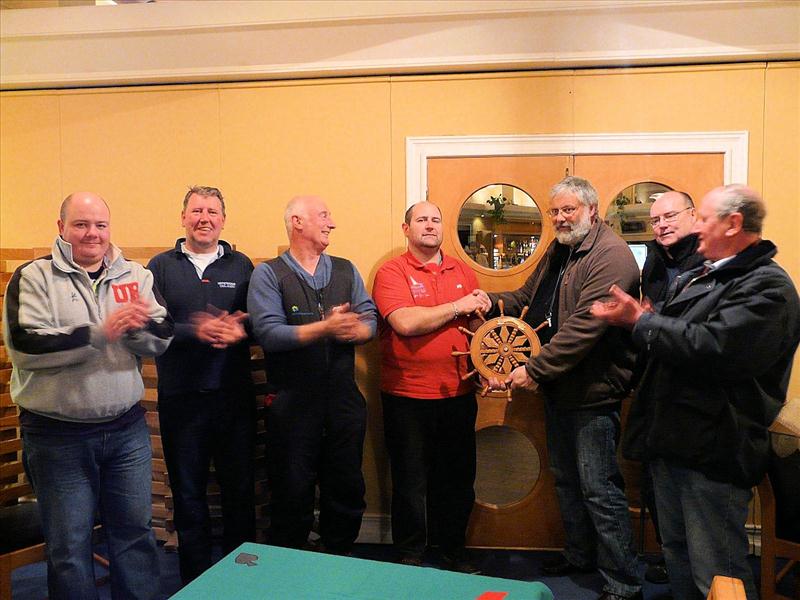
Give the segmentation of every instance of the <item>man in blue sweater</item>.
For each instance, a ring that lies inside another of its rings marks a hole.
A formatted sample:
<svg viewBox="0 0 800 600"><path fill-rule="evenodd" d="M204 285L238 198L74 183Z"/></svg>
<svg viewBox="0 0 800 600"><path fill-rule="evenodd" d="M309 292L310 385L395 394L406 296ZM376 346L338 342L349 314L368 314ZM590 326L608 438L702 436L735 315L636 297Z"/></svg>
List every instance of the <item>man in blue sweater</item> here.
<svg viewBox="0 0 800 600"><path fill-rule="evenodd" d="M157 359L159 416L163 446L174 502L174 518L178 535L180 572L183 583L188 583L211 566L212 538L206 491L210 463L213 459L220 490L224 531L223 550L228 553L245 541L253 541L255 533L253 451L255 435L255 404L250 373L247 335L243 326L248 286L253 267L249 258L219 239L225 220L225 205L221 191L212 187L192 187L185 196L181 216L186 236L177 241L175 248L154 257L148 265L169 312L175 321L175 338L165 353Z"/></svg>
<svg viewBox="0 0 800 600"><path fill-rule="evenodd" d="M271 544L299 548L305 545L314 520L315 483L320 485L320 549L347 555L359 533L364 507L365 487L361 468L366 422L366 404L354 378L354 346L369 341L375 334L377 313L357 270L349 261L324 254L335 224L323 200L315 196L299 196L290 201L283 216L291 245L287 252L256 267L247 299L255 338L264 348L267 379L277 392L267 413L267 439L271 493Z"/></svg>

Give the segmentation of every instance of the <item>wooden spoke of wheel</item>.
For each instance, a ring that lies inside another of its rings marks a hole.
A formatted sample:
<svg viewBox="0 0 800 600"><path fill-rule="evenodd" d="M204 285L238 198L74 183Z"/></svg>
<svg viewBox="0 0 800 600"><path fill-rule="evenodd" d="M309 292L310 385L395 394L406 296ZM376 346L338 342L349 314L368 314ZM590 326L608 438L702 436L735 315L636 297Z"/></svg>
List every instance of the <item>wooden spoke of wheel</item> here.
<svg viewBox="0 0 800 600"><path fill-rule="evenodd" d="M529 358L538 354L541 349L541 345L535 331L531 326L520 319L502 315L502 316L487 320L474 332L469 332L470 340L470 356L475 370L469 376L476 372L485 378L499 378L505 376L515 368L526 363Z"/></svg>

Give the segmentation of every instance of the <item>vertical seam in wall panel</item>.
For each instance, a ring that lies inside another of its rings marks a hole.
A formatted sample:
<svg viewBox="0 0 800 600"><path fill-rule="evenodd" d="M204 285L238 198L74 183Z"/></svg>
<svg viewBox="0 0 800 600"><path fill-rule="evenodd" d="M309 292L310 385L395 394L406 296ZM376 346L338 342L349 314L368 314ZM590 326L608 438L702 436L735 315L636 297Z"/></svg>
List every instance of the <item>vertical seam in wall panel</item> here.
<svg viewBox="0 0 800 600"><path fill-rule="evenodd" d="M63 159L64 155L63 146L63 110L62 105L64 94L57 94L58 104L58 121L59 143L59 177L60 195L59 200L63 199L66 195L64 189L64 176Z"/></svg>
<svg viewBox="0 0 800 600"><path fill-rule="evenodd" d="M388 139L390 155L389 158L390 199L389 208L390 213L388 221L388 229L387 233L390 244L389 255L391 256L394 250L393 231L394 207L395 200L394 193L394 132L393 109L393 96L394 78L389 76L389 134ZM409 166L404 164L403 175L405 181L405 173ZM402 197L407 197L407 189Z"/></svg>
<svg viewBox="0 0 800 600"><path fill-rule="evenodd" d="M216 145L218 154L218 173L217 177L224 185L225 181L223 176L222 153L222 142L223 136L221 118L221 87L218 83L215 88L217 100L217 118L218 140Z"/></svg>
<svg viewBox="0 0 800 600"><path fill-rule="evenodd" d="M572 136L572 148L570 153L571 157L571 170L570 175L575 175L575 137L576 129L575 125L576 99L576 92L575 85L576 77L574 71L570 74L569 81L569 93L571 101L571 118L570 129Z"/></svg>
<svg viewBox="0 0 800 600"><path fill-rule="evenodd" d="M761 162L761 179L759 187L763 198L766 194L767 190L765 190L766 178L766 172L767 166L765 161L767 144L767 124L766 120L767 116L767 77L768 63L766 63L763 70L762 91L762 137Z"/></svg>
<svg viewBox="0 0 800 600"><path fill-rule="evenodd" d="M576 158L575 145L576 123L576 117L575 119L577 101L576 84L577 77L575 71L573 70L570 75L570 79L571 113L571 123L570 125L572 134L573 146L569 159L570 167L570 175L575 176L576 174Z"/></svg>

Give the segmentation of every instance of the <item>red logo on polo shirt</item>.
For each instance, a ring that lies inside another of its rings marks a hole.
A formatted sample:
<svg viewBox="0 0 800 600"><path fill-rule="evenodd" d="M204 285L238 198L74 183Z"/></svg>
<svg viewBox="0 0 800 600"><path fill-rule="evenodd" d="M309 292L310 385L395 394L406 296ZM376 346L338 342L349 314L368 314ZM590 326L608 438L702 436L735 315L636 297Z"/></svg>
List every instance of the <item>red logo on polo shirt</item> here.
<svg viewBox="0 0 800 600"><path fill-rule="evenodd" d="M111 284L113 291L115 302L120 303L124 303L138 299L138 282L130 282L132 283L118 284Z"/></svg>

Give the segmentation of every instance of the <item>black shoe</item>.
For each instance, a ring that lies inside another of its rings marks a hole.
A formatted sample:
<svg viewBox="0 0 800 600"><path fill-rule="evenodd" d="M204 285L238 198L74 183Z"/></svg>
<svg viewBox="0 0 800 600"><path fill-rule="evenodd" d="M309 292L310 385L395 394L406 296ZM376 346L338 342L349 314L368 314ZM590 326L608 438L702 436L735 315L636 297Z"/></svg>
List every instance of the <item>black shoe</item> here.
<svg viewBox="0 0 800 600"><path fill-rule="evenodd" d="M456 572L467 574L480 574L481 570L478 566L474 564L465 550L461 550L451 554L447 553L442 555L442 562L445 569Z"/></svg>
<svg viewBox="0 0 800 600"><path fill-rule="evenodd" d="M560 554L559 555L543 560L541 570L543 574L551 576L565 576L574 573L588 573L596 570L592 567L579 567L569 562L564 555Z"/></svg>
<svg viewBox="0 0 800 600"><path fill-rule="evenodd" d="M624 596L609 592L605 591L598 597L598 600L643 600L643 595L642 591L637 592L637 593L631 596Z"/></svg>
<svg viewBox="0 0 800 600"><path fill-rule="evenodd" d="M667 570L665 565L663 562L649 565L644 576L645 580L654 584L667 584L669 581Z"/></svg>
<svg viewBox="0 0 800 600"><path fill-rule="evenodd" d="M402 556L398 561L398 564L409 566L420 567L424 564L423 563L422 558L417 556L411 555Z"/></svg>

